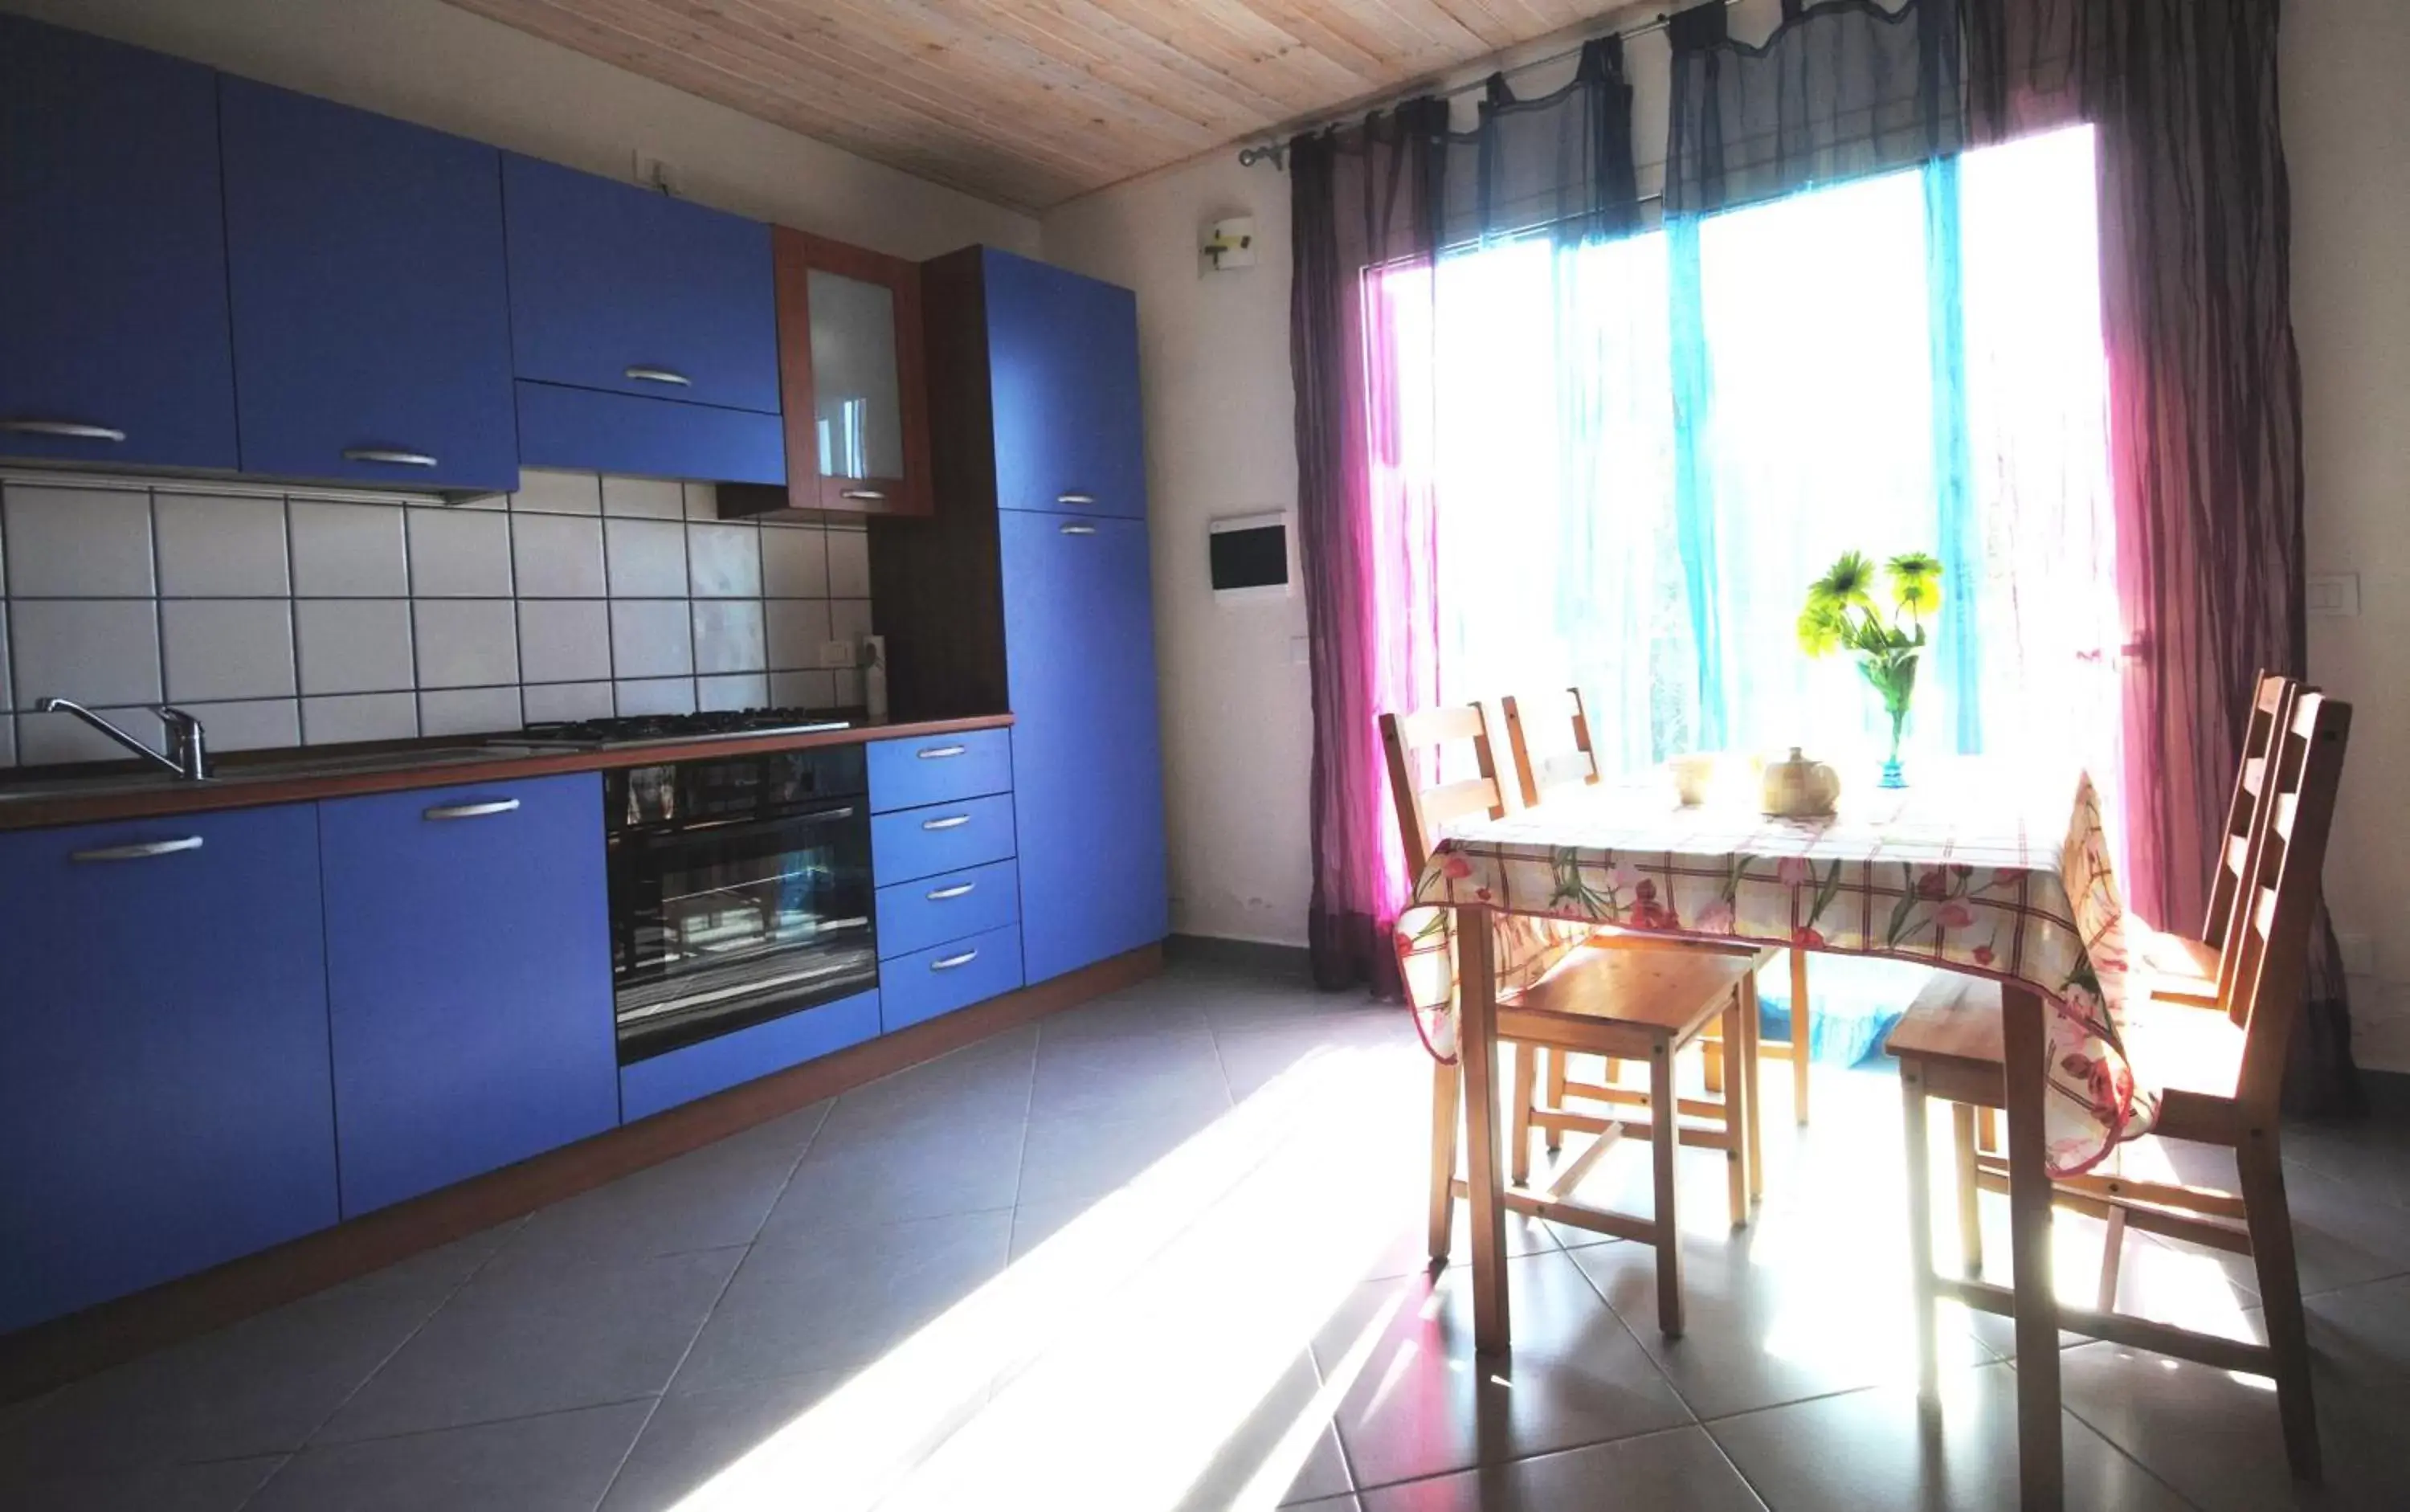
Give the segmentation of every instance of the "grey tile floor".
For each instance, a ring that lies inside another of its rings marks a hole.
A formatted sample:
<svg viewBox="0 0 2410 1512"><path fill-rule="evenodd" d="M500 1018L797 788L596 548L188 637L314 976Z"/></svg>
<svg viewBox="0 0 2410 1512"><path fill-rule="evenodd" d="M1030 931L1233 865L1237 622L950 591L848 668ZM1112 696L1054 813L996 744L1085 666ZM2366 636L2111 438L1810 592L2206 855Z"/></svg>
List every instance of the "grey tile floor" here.
<svg viewBox="0 0 2410 1512"><path fill-rule="evenodd" d="M1474 1508L1990 1508L2014 1505L2013 1362L1996 1319L1952 1317L1943 1412L1925 1428L1911 1395L1896 1085L1879 1072L1819 1072L1814 1125L1797 1129L1772 1075L1767 1201L1749 1229L1726 1230L1719 1156L1687 1153L1682 1189L1691 1330L1677 1343L1658 1335L1648 1252L1540 1223L1513 1227L1513 1357L1474 1359L1463 1266L1427 1274L1418 1215L1429 1067L1400 1012L1310 993L1258 970L1189 962L1158 980L806 1110L496 1229L0 1413L0 1505L14 1509L512 1509L1098 1507L1127 1512L1286 1504L1362 1512ZM2330 1476L2316 1490L2289 1483L2265 1383L2071 1338L2065 1358L2069 1505L2086 1508L2397 1507L2410 1504L2410 1469L2396 1442L2410 1415L2410 1130L2296 1130L2287 1142ZM2243 1335L2259 1328L2248 1268L2141 1238L2127 1252L2122 1306ZM1645 1148L1602 1160L1583 1195L1646 1207ZM2069 1298L2090 1298L2099 1229L2062 1218L2057 1255Z"/></svg>

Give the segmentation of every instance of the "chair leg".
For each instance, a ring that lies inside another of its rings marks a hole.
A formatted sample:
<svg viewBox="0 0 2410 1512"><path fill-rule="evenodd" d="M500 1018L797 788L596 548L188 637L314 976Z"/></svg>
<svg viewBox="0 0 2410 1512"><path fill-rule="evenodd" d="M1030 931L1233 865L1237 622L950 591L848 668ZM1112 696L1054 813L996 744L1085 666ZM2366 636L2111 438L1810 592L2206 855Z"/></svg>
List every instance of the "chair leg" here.
<svg viewBox="0 0 2410 1512"><path fill-rule="evenodd" d="M1702 1042L1705 1089L1710 1097L1720 1097L1726 1093L1725 1064L1725 1041L1710 1039Z"/></svg>
<svg viewBox="0 0 2410 1512"><path fill-rule="evenodd" d="M1677 1101L1671 1044L1662 1040L1652 1049L1649 1064L1654 1193L1653 1223L1661 1332L1667 1338L1679 1337L1684 1330L1681 1251L1676 1192L1676 1166L1678 1144Z"/></svg>
<svg viewBox="0 0 2410 1512"><path fill-rule="evenodd" d="M2096 1297L2096 1309L2103 1314L2113 1313L2116 1309L2125 1237L2127 1224L2127 1210L2122 1206L2112 1206L2106 1222L2102 1262Z"/></svg>
<svg viewBox="0 0 2410 1512"><path fill-rule="evenodd" d="M1760 1006L1754 974L1745 978L1741 983L1743 1048L1740 1053L1740 1068L1748 1103L1748 1114L1746 1133L1749 1195L1753 1201L1763 1198L1764 1180L1762 1135L1764 1123L1760 1076L1762 1056L1760 1024Z"/></svg>
<svg viewBox="0 0 2410 1512"><path fill-rule="evenodd" d="M2313 1395L2310 1354L2301 1297L2294 1241L2276 1134L2272 1128L2247 1130L2236 1152L2248 1229L2278 1392L2280 1415L2292 1474L2303 1481L2317 1481L2321 1475L2321 1456Z"/></svg>
<svg viewBox="0 0 2410 1512"><path fill-rule="evenodd" d="M1977 1109L1954 1102L1952 1106L1957 1197L1957 1210L1964 1272L1970 1276L1981 1275L1983 1264L1977 1161ZM1987 1117L1991 1110L1982 1110Z"/></svg>
<svg viewBox="0 0 2410 1512"><path fill-rule="evenodd" d="M1753 1109L1749 1107L1744 1056L1746 1047L1741 1021L1740 994L1736 988L1722 1016L1725 1044L1731 1047L1735 1059L1723 1101L1723 1119L1726 1142L1729 1221L1734 1228L1745 1228L1749 1218L1749 1178L1747 1132L1753 1120Z"/></svg>
<svg viewBox="0 0 2410 1512"><path fill-rule="evenodd" d="M1429 1254L1433 1265L1445 1265L1449 1259L1453 1213L1452 1186L1457 1160L1461 1098L1461 1069L1459 1064L1434 1065L1432 1101L1431 1162L1429 1221Z"/></svg>
<svg viewBox="0 0 2410 1512"><path fill-rule="evenodd" d="M1997 1111L1989 1107L1982 1107L1977 1113L1979 1131L1979 1148L1986 1153L1998 1154L2002 1152Z"/></svg>
<svg viewBox="0 0 2410 1512"><path fill-rule="evenodd" d="M1931 1174L1926 1094L1920 1066L1911 1059L1902 1059L1900 1069L1908 1169L1912 1301L1915 1318L1915 1342L1920 1396L1928 1403L1937 1399L1938 1381L1936 1301L1932 1229Z"/></svg>
<svg viewBox="0 0 2410 1512"><path fill-rule="evenodd" d="M1528 1184L1531 1172L1532 1114L1539 1083L1537 1061L1542 1050L1536 1045L1522 1043L1512 1046L1512 1105L1510 1116L1509 1184L1519 1187Z"/></svg>
<svg viewBox="0 0 2410 1512"><path fill-rule="evenodd" d="M1808 952L1794 948L1791 952L1793 1069L1795 1121L1805 1127L1809 1121L1810 1052L1812 1041L1808 958Z"/></svg>
<svg viewBox="0 0 2410 1512"><path fill-rule="evenodd" d="M1561 1049L1547 1052L1546 1056L1546 1080L1547 1107L1561 1110L1564 1107L1570 1053ZM1545 1130L1545 1147L1549 1155L1554 1156L1561 1152L1562 1135L1558 1128L1551 1127Z"/></svg>

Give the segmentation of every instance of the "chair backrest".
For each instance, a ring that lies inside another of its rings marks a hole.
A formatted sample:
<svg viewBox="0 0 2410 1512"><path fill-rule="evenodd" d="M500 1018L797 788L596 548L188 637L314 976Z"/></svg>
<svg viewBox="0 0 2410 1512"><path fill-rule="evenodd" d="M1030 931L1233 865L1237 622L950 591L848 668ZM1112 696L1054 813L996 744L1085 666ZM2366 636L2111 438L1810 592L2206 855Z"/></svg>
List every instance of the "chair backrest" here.
<svg viewBox="0 0 2410 1512"><path fill-rule="evenodd" d="M1522 805L1500 777L1490 712L1480 704L1431 707L1405 715L1384 713L1379 718L1390 783L1410 879L1420 872L1445 827L1476 812L1495 819ZM1419 779L1418 752L1469 741L1474 757L1476 776L1423 786Z"/></svg>
<svg viewBox="0 0 2410 1512"><path fill-rule="evenodd" d="M1523 802L1535 807L1553 792L1574 786L1597 784L1600 775L1583 696L1577 686L1542 695L1527 705L1516 695L1503 699L1504 719ZM1569 717L1573 741L1572 749L1556 749L1553 740L1542 743L1548 753L1535 760L1527 731L1527 718L1533 728Z"/></svg>
<svg viewBox="0 0 2410 1512"><path fill-rule="evenodd" d="M2351 705L2317 692L2303 691L2294 701L2289 718L2271 743L2263 798L2270 809L2260 846L2234 906L2242 920L2236 989L2220 999L2232 1020L2244 1030L2243 1066L2236 1088L2239 1101L2272 1114L2281 1091L2290 1037L2304 1003L2312 935L2318 914L2320 881L2351 720Z"/></svg>
<svg viewBox="0 0 2410 1512"><path fill-rule="evenodd" d="M2262 672L2255 681L2253 704L2237 765L2235 782L2211 879L2211 886L2200 939L2220 947L2220 968L2217 988L2223 1002L2235 987L2234 969L2243 913L2234 906L2263 833L2270 806L2260 800L2268 790L2269 755L2279 733L2287 728L2301 685L2293 679Z"/></svg>

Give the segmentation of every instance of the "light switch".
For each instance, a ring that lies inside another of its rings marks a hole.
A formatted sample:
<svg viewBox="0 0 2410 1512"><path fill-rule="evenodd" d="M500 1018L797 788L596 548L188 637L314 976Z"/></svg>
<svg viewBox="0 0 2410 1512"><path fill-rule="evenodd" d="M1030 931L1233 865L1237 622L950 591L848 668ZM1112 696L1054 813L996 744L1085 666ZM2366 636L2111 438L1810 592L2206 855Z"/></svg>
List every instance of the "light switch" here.
<svg viewBox="0 0 2410 1512"><path fill-rule="evenodd" d="M858 654L852 642L841 639L832 639L821 642L820 666L829 669L848 669L857 665Z"/></svg>
<svg viewBox="0 0 2410 1512"><path fill-rule="evenodd" d="M2357 618L2359 613L2359 582L2358 573L2308 574L2306 580L2306 614L2316 617Z"/></svg>

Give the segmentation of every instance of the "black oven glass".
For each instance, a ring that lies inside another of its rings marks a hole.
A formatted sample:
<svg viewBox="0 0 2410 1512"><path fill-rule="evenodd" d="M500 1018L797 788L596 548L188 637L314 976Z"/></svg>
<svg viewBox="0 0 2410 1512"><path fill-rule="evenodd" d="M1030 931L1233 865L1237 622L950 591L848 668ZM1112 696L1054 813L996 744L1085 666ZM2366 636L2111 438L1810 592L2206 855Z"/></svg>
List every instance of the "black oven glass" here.
<svg viewBox="0 0 2410 1512"><path fill-rule="evenodd" d="M605 773L614 981L619 1058L625 1064L876 987L877 961L866 783L862 748L841 747L628 768Z"/></svg>

